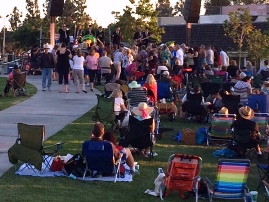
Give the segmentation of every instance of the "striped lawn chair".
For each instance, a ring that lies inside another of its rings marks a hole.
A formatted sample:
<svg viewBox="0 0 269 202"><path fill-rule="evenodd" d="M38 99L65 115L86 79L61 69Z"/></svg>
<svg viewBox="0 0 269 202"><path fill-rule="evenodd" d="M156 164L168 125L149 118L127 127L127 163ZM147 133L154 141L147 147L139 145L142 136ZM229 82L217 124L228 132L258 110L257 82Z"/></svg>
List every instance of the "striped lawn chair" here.
<svg viewBox="0 0 269 202"><path fill-rule="evenodd" d="M217 141L226 142L230 142L232 137L231 132L231 125L236 118L236 116L237 115L233 114L224 115L226 114L221 114L215 113L217 114L213 114L211 124L211 129L210 127L208 131L207 142L208 147L210 143L210 141Z"/></svg>
<svg viewBox="0 0 269 202"><path fill-rule="evenodd" d="M221 159L218 161L217 174L216 180L214 184L207 178L206 179L208 190L209 201L212 202L213 199L216 198L231 200L232 199L244 199L245 202L246 200L246 193L248 193L248 188L246 184L249 172L250 166L250 160L248 159Z"/></svg>
<svg viewBox="0 0 269 202"><path fill-rule="evenodd" d="M256 122L258 124L260 135L261 133L261 139L266 140L267 140L267 136L266 131L269 118L269 113L254 113L254 117L251 120Z"/></svg>

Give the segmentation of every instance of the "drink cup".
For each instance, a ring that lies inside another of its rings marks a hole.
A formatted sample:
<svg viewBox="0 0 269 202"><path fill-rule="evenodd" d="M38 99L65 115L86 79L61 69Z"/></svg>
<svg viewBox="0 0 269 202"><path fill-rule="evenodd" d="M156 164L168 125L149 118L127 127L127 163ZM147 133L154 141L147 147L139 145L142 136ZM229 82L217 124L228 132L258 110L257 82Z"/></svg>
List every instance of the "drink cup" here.
<svg viewBox="0 0 269 202"><path fill-rule="evenodd" d="M139 170L139 165L137 163L135 166L136 171L137 170Z"/></svg>
<svg viewBox="0 0 269 202"><path fill-rule="evenodd" d="M250 191L252 202L257 202L258 191L257 193L257 191Z"/></svg>

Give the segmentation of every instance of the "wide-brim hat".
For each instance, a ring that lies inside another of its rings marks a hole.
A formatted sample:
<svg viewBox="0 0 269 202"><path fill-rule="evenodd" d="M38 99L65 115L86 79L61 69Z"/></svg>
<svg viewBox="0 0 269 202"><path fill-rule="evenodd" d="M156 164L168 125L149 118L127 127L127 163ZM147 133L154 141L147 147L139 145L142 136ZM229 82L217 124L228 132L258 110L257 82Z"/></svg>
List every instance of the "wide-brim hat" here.
<svg viewBox="0 0 269 202"><path fill-rule="evenodd" d="M141 86L141 84L138 84L137 81L132 81L132 82L128 84L128 87L132 89L133 88L140 88Z"/></svg>
<svg viewBox="0 0 269 202"><path fill-rule="evenodd" d="M242 118L247 119L252 119L254 116L254 111L248 106L244 106L240 108L239 109L239 114L240 114Z"/></svg>
<svg viewBox="0 0 269 202"><path fill-rule="evenodd" d="M222 107L219 112L219 114L223 114L228 115L229 113L227 108L226 107Z"/></svg>
<svg viewBox="0 0 269 202"><path fill-rule="evenodd" d="M137 107L134 107L132 111L135 115L143 117L143 116L145 117L152 113L154 109L153 107L150 107L146 104L148 103L142 102L140 103L139 103Z"/></svg>

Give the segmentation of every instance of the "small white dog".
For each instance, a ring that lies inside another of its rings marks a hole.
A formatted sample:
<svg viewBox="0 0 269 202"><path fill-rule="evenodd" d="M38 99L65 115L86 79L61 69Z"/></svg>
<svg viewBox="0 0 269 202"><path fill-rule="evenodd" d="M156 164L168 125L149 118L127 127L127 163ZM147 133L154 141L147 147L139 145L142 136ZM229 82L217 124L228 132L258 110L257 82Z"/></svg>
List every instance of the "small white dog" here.
<svg viewBox="0 0 269 202"><path fill-rule="evenodd" d="M154 181L155 187L155 191L154 189L156 196L160 196L161 200L163 200L163 196L162 198L164 187L165 189L165 175L164 173L160 173Z"/></svg>

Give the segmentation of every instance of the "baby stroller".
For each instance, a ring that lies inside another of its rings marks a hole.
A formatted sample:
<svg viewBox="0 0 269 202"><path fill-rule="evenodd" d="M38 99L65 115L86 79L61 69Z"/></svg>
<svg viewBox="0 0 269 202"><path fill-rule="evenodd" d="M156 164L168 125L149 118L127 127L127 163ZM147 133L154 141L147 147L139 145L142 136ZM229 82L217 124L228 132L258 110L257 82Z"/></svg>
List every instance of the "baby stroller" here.
<svg viewBox="0 0 269 202"><path fill-rule="evenodd" d="M202 158L198 156L182 154L173 154L169 157L168 162L168 164L166 173L165 188L164 195L167 196L174 190L178 190L179 192L179 196L184 199L189 197L193 193L195 194L196 202L198 202L198 183L200 180L200 175L199 177L201 167L202 165Z"/></svg>

